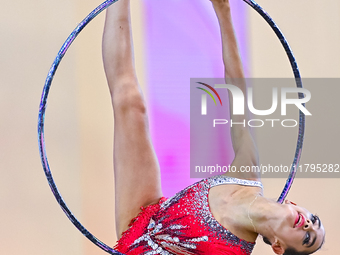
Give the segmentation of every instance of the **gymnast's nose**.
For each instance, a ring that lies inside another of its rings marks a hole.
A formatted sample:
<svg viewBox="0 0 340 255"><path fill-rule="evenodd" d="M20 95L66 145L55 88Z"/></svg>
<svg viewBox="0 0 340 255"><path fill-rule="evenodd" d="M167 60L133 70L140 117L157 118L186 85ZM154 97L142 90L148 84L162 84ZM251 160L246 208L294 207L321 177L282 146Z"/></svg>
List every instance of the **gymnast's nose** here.
<svg viewBox="0 0 340 255"><path fill-rule="evenodd" d="M303 229L306 230L307 230L311 229L313 225L311 221L312 220L307 219L304 224L304 225Z"/></svg>

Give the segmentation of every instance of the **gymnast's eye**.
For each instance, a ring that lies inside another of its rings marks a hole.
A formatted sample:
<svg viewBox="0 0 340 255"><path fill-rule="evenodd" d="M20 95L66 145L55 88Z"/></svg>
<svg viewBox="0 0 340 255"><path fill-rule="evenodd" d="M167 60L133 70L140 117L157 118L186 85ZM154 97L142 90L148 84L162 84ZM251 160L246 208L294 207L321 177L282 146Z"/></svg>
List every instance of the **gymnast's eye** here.
<svg viewBox="0 0 340 255"><path fill-rule="evenodd" d="M311 220L314 225L316 221L317 221L318 217L312 214L311 216Z"/></svg>
<svg viewBox="0 0 340 255"><path fill-rule="evenodd" d="M303 241L303 245L305 245L309 243L310 239L310 234L308 231L305 236L305 239Z"/></svg>

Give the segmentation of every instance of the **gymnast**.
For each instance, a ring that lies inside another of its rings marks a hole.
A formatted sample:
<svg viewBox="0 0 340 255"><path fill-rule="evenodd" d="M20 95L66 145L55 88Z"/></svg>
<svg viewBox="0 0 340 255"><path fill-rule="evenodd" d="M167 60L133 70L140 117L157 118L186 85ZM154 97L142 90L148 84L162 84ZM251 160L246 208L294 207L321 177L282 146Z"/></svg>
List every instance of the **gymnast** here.
<svg viewBox="0 0 340 255"><path fill-rule="evenodd" d="M251 253L258 235L262 235L265 242L269 244L276 254L310 254L320 249L324 241L325 231L319 217L289 201L280 204L263 196L262 185L258 173L231 173L202 180L177 193L174 197L167 199L163 197L160 182L160 171L149 133L147 111L141 89L136 78L130 20L130 0L120 0L107 9L103 39L103 60L114 112L114 154L116 231L119 239L115 249L125 254L236 254L247 255ZM228 0L211 0L214 9L218 19L221 31L226 81L231 82L245 92L246 84L235 78L244 78L243 69L233 29ZM251 166L258 165L258 154L255 142L248 127L234 126L231 130L232 143L235 155L232 165L238 169L242 166ZM240 116L232 116L233 121L240 121Z"/></svg>

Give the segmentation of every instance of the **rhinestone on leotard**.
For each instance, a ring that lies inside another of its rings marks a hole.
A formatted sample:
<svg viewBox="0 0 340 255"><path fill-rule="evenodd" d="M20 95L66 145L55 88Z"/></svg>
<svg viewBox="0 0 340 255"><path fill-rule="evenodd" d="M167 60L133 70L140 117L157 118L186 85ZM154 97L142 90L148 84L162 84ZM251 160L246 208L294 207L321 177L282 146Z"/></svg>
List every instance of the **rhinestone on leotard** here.
<svg viewBox="0 0 340 255"><path fill-rule="evenodd" d="M203 254L207 253L212 254L222 251L227 254L231 250L234 254L249 255L254 247L254 243L248 242L237 237L219 223L213 216L209 207L208 196L210 188L218 185L233 184L262 187L260 182L237 179L223 176L217 176L212 178L202 180L186 188L167 200L162 199L158 206L158 210L154 211L146 223L145 230L142 235L132 242L128 249L123 251L127 254L145 254L149 255L154 254L168 255L175 254ZM140 227L132 225L130 231L144 231ZM149 210L146 207L139 218L143 221L143 213Z"/></svg>

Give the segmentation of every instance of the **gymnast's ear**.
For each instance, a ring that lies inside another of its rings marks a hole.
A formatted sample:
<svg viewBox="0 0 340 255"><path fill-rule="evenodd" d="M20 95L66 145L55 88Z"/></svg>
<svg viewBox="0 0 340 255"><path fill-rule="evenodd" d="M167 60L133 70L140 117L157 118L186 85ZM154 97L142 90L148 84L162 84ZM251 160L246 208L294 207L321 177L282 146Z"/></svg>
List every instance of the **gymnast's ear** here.
<svg viewBox="0 0 340 255"><path fill-rule="evenodd" d="M276 239L274 243L271 246L273 250L276 254L280 255L284 254L285 250L282 246L280 242Z"/></svg>

